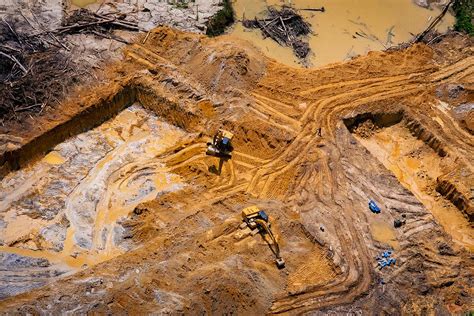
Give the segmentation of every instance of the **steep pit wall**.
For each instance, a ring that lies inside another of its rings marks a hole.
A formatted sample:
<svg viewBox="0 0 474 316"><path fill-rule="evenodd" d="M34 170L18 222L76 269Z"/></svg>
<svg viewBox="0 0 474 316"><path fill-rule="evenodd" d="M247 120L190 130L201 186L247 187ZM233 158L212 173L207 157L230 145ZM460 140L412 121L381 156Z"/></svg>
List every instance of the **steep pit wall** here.
<svg viewBox="0 0 474 316"><path fill-rule="evenodd" d="M5 152L0 155L0 178L3 178L8 172L19 169L27 165L31 161L43 155L56 145L70 137L98 126L135 102L136 96L135 89L130 85L126 85L113 89L111 93L107 95L103 95L87 100L87 104L83 105L81 110L75 115L58 122L53 126L33 136L17 149Z"/></svg>
<svg viewBox="0 0 474 316"><path fill-rule="evenodd" d="M382 128L391 126L400 123L404 117L404 111L396 111L398 112L386 113L385 112L379 113L365 113L357 115L357 116L344 119L344 123L351 133L356 132L357 128L362 124L368 121L372 122L374 127L378 128Z"/></svg>
<svg viewBox="0 0 474 316"><path fill-rule="evenodd" d="M169 123L187 131L193 131L200 122L200 118L193 112L181 106L175 101L165 97L165 94L159 94L156 89L153 89L142 84L138 84L135 88L135 91L137 99L144 107L150 110Z"/></svg>
<svg viewBox="0 0 474 316"><path fill-rule="evenodd" d="M421 123L414 119L406 115L405 114L405 119L404 124L416 138L421 140L430 147L441 157L446 157L447 153L442 143L434 134L424 127Z"/></svg>
<svg viewBox="0 0 474 316"><path fill-rule="evenodd" d="M449 169L436 179L436 191L452 203L467 217L470 222L474 222L474 197L471 192L472 176L469 176L465 173L468 169L462 162L458 160L455 166L449 166ZM405 114L404 124L410 131L413 136L422 141L437 153L439 157L443 158L447 156L449 150L442 140L431 132L431 131L416 120ZM453 150L450 155L457 156Z"/></svg>
<svg viewBox="0 0 474 316"><path fill-rule="evenodd" d="M470 189L472 182L469 169L461 159L456 159L457 155L455 150L449 147L440 135L436 135L426 126L416 119L406 110L389 113L382 112L363 113L344 120L345 125L368 151L392 171L399 181L408 189L432 212L434 216L457 241L469 248L474 248L474 236L469 228L473 221L472 200Z"/></svg>
<svg viewBox="0 0 474 316"><path fill-rule="evenodd" d="M160 93L140 83L129 81L122 85L112 85L103 89L103 93L79 100L72 106L78 109L74 114L68 115L58 120L49 122L45 129L39 128L32 130L32 135L17 148L12 150L8 150L0 154L0 179L10 172L24 167L30 162L41 157L58 144L71 137L96 127L100 125L137 101L163 119L171 124L188 131L194 130L199 124L200 120L197 115L166 96L166 92ZM66 103L65 107L70 106Z"/></svg>
<svg viewBox="0 0 474 316"><path fill-rule="evenodd" d="M453 184L452 179L456 176L452 174L447 174L441 176L437 178L436 191L452 202L453 204L467 216L469 222L474 223L474 198L471 193L471 196L467 196L465 192L469 192L472 188L467 187L461 183ZM462 188L459 187L462 186Z"/></svg>

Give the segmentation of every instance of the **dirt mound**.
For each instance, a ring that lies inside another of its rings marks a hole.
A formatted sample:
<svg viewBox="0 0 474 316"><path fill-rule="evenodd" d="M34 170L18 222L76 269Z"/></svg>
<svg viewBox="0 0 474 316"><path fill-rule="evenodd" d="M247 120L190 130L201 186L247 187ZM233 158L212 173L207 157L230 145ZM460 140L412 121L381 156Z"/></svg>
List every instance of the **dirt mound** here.
<svg viewBox="0 0 474 316"><path fill-rule="evenodd" d="M354 128L352 132L363 138L367 138L374 135L378 130L377 126L376 126L372 120L367 120L354 127Z"/></svg>
<svg viewBox="0 0 474 316"><path fill-rule="evenodd" d="M144 47L163 58L162 63L168 61L175 65L179 65L181 70L185 71L188 76L194 78L208 90L210 94L223 92L227 89L244 89L254 84L263 74L265 67L265 58L255 49L249 46L246 42L227 36L216 38L208 38L204 36L195 36L172 29L166 28L154 29L148 37ZM144 53L142 49L139 53Z"/></svg>

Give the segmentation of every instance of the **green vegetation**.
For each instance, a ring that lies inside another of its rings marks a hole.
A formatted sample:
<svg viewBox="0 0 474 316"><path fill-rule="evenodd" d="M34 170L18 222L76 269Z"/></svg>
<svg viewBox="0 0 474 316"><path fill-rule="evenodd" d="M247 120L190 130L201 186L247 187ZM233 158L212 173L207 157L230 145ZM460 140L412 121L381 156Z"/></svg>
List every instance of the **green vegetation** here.
<svg viewBox="0 0 474 316"><path fill-rule="evenodd" d="M174 0L171 2L172 3L177 7L175 8L181 9L185 9L189 8L189 2L195 3L195 0ZM168 3L171 3L169 1L168 0Z"/></svg>
<svg viewBox="0 0 474 316"><path fill-rule="evenodd" d="M223 34L227 26L228 26L234 22L234 12L231 4L231 0L224 0L222 4L223 6L221 10L219 11L208 21L206 34L209 36L215 36Z"/></svg>
<svg viewBox="0 0 474 316"><path fill-rule="evenodd" d="M454 11L456 16L456 20L455 29L457 31L465 32L472 36L474 35L474 27L472 21L473 16L474 2L471 0L455 0L453 6Z"/></svg>
<svg viewBox="0 0 474 316"><path fill-rule="evenodd" d="M188 6L188 1L182 0L175 0L172 2L176 8L181 9L186 9L190 6Z"/></svg>

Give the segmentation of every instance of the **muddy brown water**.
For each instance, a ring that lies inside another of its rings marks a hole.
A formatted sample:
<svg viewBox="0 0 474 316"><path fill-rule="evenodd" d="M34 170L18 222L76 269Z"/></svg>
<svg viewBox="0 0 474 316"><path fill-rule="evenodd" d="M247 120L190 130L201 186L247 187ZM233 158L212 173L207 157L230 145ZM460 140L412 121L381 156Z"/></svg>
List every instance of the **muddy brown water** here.
<svg viewBox="0 0 474 316"><path fill-rule="evenodd" d="M310 65L316 67L346 60L359 55L364 55L371 51L380 51L412 39L414 35L425 29L429 24L440 12L440 8L425 9L414 4L412 0L322 0L318 1L310 0L233 0L233 5L237 19L260 17L264 16L267 6L275 6L290 5L297 9L319 8L324 6L325 12L300 11L301 15L311 24L314 34L308 37L312 53L308 59ZM264 38L259 30L250 30L243 27L240 21L231 28L230 33L238 37L249 41L261 50L268 56L284 64L295 67L302 67L302 63L296 57L290 48L281 46L269 38ZM454 18L449 12L436 29L442 32L446 31L448 27L454 24ZM101 3L97 0L70 0L73 6L82 8Z"/></svg>
<svg viewBox="0 0 474 316"><path fill-rule="evenodd" d="M237 17L240 21L243 16L248 19L263 15L267 6L291 5L297 9L325 7L325 12L300 11L301 15L311 24L314 34L309 37L309 43L313 54L309 59L312 65L316 67L336 62L347 60L358 55L364 55L371 51L380 51L394 45L408 41L416 34L425 29L429 24L440 12L438 8L428 9L422 8L414 4L412 0L318 0L294 0L290 1L274 0L235 0L233 3ZM269 38L264 39L259 30L253 30L245 29L239 21L231 32L235 36L248 40L263 51L268 56L286 65L297 67L302 67L290 48L280 46ZM442 32L447 30L454 22L454 18L451 14L447 14L437 29Z"/></svg>
<svg viewBox="0 0 474 316"><path fill-rule="evenodd" d="M83 8L87 6L98 2L98 0L71 0L71 4L78 7Z"/></svg>
<svg viewBox="0 0 474 316"><path fill-rule="evenodd" d="M395 230L391 224L381 220L378 220L371 223L370 226L371 232L374 239L380 242L387 244L393 248L393 249L398 250L399 248L399 242L398 242Z"/></svg>
<svg viewBox="0 0 474 316"><path fill-rule="evenodd" d="M16 254L24 257L48 259L50 263L72 270L106 261L127 251L130 246L123 242L124 229L120 224L138 204L154 199L158 194L179 190L184 186L179 176L167 171L165 165L155 158L185 136L185 132L160 120L157 116L138 105L133 105L99 127L73 137L58 145L41 160L23 169L11 173L0 182L0 218L3 227L0 231L1 252Z"/></svg>

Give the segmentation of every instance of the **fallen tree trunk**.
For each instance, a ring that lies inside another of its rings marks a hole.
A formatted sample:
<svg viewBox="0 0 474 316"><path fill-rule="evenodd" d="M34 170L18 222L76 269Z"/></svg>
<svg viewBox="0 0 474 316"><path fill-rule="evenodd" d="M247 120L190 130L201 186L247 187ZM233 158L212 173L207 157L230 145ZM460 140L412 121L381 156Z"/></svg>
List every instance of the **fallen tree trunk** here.
<svg viewBox="0 0 474 316"><path fill-rule="evenodd" d="M105 15L100 15L89 10L85 9L81 9L75 11L64 19L61 27L51 30L47 30L34 34L37 35L42 35L48 33L57 35L66 34L87 33L91 33L95 34L100 33L106 33L116 29L125 29L133 31L144 31L139 28L138 24L120 19L124 16L111 14Z"/></svg>
<svg viewBox="0 0 474 316"><path fill-rule="evenodd" d="M324 6L320 8L308 8L300 9L298 10L306 11L321 12L325 12L325 8Z"/></svg>

